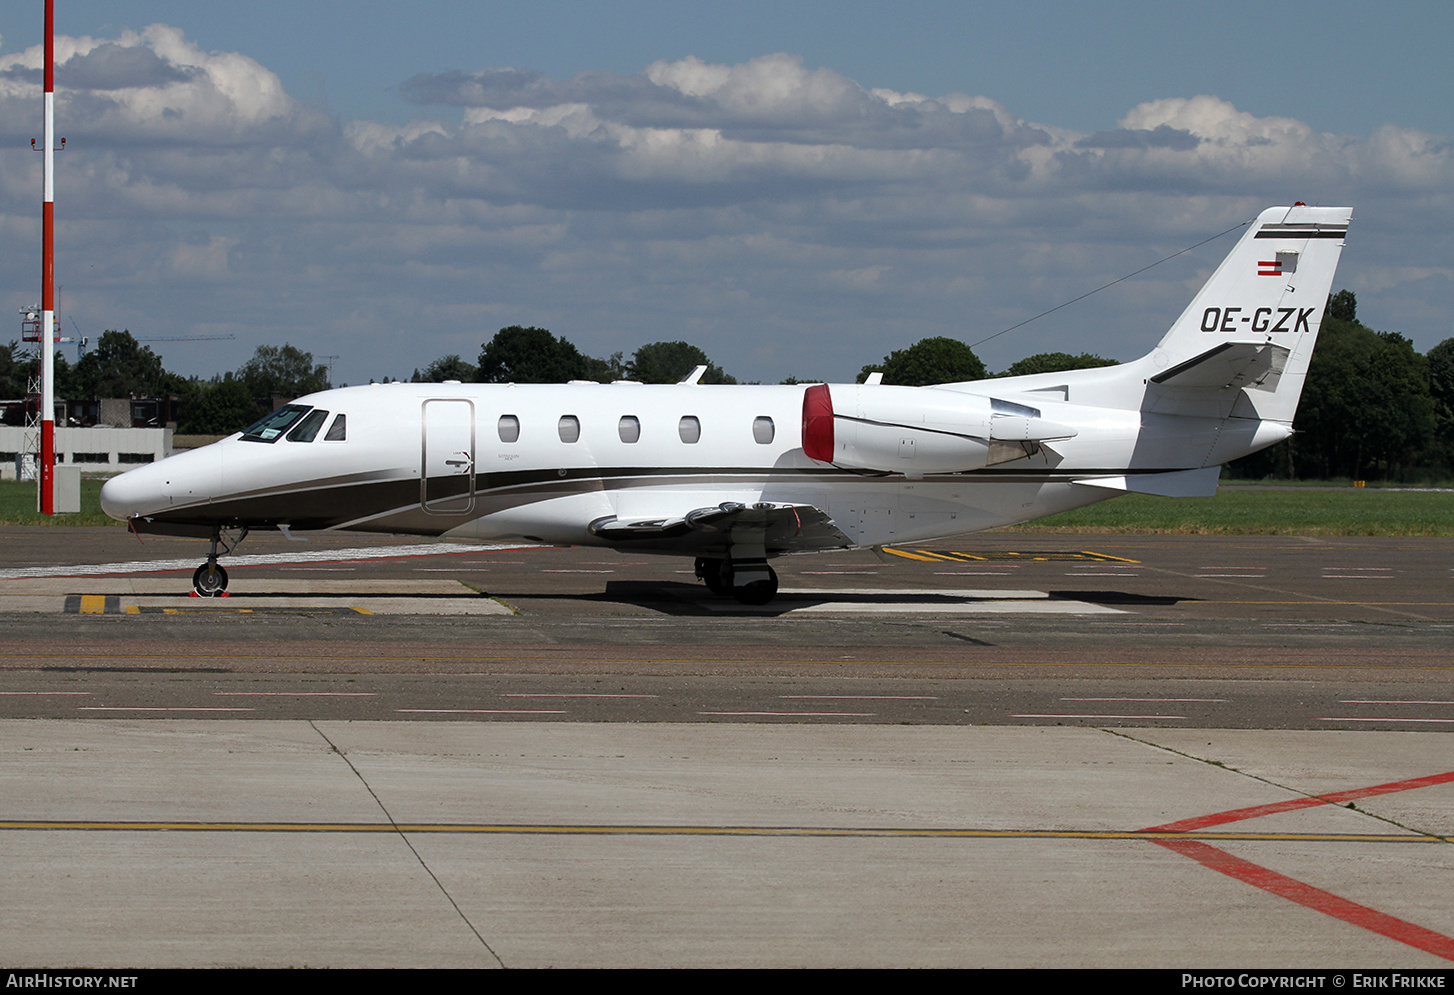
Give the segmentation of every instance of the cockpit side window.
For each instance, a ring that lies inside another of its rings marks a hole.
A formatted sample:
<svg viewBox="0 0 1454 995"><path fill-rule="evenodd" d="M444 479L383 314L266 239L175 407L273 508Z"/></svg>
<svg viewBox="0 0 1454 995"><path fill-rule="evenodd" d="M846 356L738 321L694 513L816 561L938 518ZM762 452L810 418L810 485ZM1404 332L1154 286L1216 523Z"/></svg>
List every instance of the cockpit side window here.
<svg viewBox="0 0 1454 995"><path fill-rule="evenodd" d="M340 412L334 419L325 436L324 441L335 442L346 441L346 415Z"/></svg>
<svg viewBox="0 0 1454 995"><path fill-rule="evenodd" d="M286 435L289 442L308 443L314 441L329 413L326 409L313 409Z"/></svg>
<svg viewBox="0 0 1454 995"><path fill-rule="evenodd" d="M306 405L286 405L266 416L243 431L242 440L273 444L311 408Z"/></svg>

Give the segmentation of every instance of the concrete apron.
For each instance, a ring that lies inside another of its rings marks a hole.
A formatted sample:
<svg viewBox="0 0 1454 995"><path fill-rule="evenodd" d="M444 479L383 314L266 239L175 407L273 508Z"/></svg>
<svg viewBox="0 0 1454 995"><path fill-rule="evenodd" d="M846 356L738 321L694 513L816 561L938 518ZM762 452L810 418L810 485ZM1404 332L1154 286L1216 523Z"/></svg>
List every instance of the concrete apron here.
<svg viewBox="0 0 1454 995"><path fill-rule="evenodd" d="M1454 834L1454 758L1447 735L1417 733L984 727L561 724L492 722L41 721L0 721L0 869L7 899L0 958L24 966L796 966L1447 967L1454 954L1454 847L1430 838ZM1136 832L1154 827L1184 828L1173 840Z"/></svg>

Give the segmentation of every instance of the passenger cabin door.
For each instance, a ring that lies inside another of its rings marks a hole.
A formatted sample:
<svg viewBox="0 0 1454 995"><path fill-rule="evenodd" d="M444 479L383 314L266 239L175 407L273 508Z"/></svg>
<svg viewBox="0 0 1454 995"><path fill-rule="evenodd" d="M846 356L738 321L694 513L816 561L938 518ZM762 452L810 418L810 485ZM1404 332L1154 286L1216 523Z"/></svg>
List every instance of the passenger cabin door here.
<svg viewBox="0 0 1454 995"><path fill-rule="evenodd" d="M463 515L473 510L475 478L475 432L474 405L469 399L425 399L422 407L421 506L426 513L441 515Z"/></svg>

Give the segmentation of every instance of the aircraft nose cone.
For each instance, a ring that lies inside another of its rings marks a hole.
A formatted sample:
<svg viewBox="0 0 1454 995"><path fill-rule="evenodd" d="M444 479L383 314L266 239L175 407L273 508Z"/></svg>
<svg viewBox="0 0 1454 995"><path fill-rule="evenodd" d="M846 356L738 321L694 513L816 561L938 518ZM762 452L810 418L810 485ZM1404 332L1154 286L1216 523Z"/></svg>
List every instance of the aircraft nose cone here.
<svg viewBox="0 0 1454 995"><path fill-rule="evenodd" d="M108 516L123 520L138 516L148 516L172 509L210 503L221 490L222 453L216 445L173 455L160 462L141 467L112 478L104 484L101 493L101 507Z"/></svg>
<svg viewBox="0 0 1454 995"><path fill-rule="evenodd" d="M156 472L157 465L138 468L111 478L104 483L100 495L100 502L103 512L112 518L123 520L157 509L158 505L165 506L166 500L162 493L162 481Z"/></svg>

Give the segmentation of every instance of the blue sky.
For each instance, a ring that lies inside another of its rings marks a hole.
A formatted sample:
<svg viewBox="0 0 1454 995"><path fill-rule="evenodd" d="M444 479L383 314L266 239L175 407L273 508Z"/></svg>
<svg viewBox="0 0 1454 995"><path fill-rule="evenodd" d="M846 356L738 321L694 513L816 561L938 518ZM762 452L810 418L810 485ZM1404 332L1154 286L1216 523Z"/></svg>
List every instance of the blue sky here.
<svg viewBox="0 0 1454 995"><path fill-rule="evenodd" d="M935 95L957 91L989 95L1028 119L1091 131L1110 128L1131 105L1159 97L1212 93L1257 116L1293 116L1322 131L1363 134L1389 122L1446 133L1454 132L1454 106L1445 87L1454 33L1454 5L1446 2L1229 2L1207 3L1089 2L757 2L538 0L531 2L428 2L368 6L336 1L256 0L247 4L203 4L173 0L58 0L58 32L99 35L160 22L181 27L202 49L242 51L280 75L294 97L326 103L338 115L403 121L414 111L395 96L397 83L418 73L500 66L530 67L560 78L598 69L630 74L659 59L697 58L728 65L773 52L798 53L809 66L834 68L862 85ZM30 44L38 37L41 4L8 1L3 50ZM37 22L21 29L16 14Z"/></svg>
<svg viewBox="0 0 1454 995"><path fill-rule="evenodd" d="M288 341L337 360L338 381L404 375L449 351L471 358L501 324L544 324L597 356L684 337L741 378L850 377L864 364L931 334L977 340L1281 202L1351 202L1355 224L1338 282L1357 291L1364 320L1411 336L1422 350L1453 334L1454 261L1449 226L1454 102L1447 97L1454 3L1416 3L658 3L416 3L403 8L324 2L233 5L58 0L57 28L78 58L61 78L57 210L63 307L87 331L127 326L139 335L234 334L232 342L155 344L172 368L205 375L239 366L258 344ZM36 296L38 183L27 139L40 136L38 88L26 73L40 38L41 3L0 4L0 233L12 248L0 257L0 301L12 310ZM1127 360L1147 349L1230 245L1224 240L980 349L992 369L1039 350L1092 351Z"/></svg>

